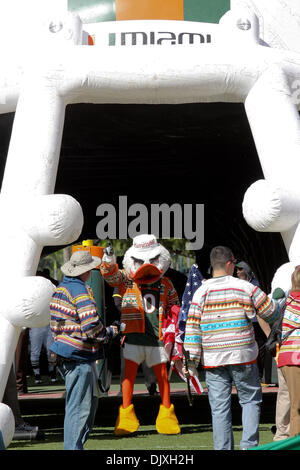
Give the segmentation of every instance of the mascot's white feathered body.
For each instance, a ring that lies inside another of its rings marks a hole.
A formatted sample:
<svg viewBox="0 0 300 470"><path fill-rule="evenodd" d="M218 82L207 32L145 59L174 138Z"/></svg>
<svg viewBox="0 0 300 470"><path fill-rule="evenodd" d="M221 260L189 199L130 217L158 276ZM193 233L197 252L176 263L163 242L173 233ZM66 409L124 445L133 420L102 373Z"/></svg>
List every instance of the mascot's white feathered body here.
<svg viewBox="0 0 300 470"><path fill-rule="evenodd" d="M162 342L162 321L164 315L168 315L173 305L179 305L178 296L171 281L164 275L171 263L171 258L169 252L156 239L155 235L139 235L133 239L133 245L126 251L123 261L124 269L119 269L114 254L105 253L102 260L101 271L106 281L113 287L117 287L122 298L121 320L125 325L124 359L125 359L124 379L122 383L123 403L119 409L119 413L114 431L116 435L125 435L136 431L140 425L131 402L136 375L139 364L145 360L148 367L153 367L157 380L162 401L156 421L156 428L159 433L168 434L180 434L180 428L174 411L174 407L170 402L170 388L167 373L166 363L169 359Z"/></svg>

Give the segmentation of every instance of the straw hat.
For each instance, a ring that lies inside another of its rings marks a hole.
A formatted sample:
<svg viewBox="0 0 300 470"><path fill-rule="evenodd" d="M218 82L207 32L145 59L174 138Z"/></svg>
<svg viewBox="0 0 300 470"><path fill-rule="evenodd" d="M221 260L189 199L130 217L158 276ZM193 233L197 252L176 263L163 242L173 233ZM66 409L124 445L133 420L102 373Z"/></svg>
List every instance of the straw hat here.
<svg viewBox="0 0 300 470"><path fill-rule="evenodd" d="M101 259L97 257L91 255L89 251L84 250L82 251L77 251L73 253L69 261L67 262L61 267L61 271L67 276L76 277L100 265Z"/></svg>

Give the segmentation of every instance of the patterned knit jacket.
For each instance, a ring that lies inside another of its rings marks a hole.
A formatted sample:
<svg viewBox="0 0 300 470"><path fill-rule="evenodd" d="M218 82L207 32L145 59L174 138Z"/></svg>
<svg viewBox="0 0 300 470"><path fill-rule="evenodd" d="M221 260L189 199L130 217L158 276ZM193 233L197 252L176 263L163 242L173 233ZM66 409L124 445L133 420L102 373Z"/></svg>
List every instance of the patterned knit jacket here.
<svg viewBox="0 0 300 470"><path fill-rule="evenodd" d="M275 302L271 299L258 287L246 281L229 276L223 276L206 280L195 293L189 310L186 327L184 346L190 353L190 358L198 365L201 358L204 367L215 367L232 364L242 364L255 362L258 352L258 347L254 335L252 321L255 317L255 313L266 321L270 323L276 319L277 311Z"/></svg>
<svg viewBox="0 0 300 470"><path fill-rule="evenodd" d="M286 333L292 330L294 330L282 344L279 351L278 360L278 367L295 365L298 366L300 365L300 292L295 291L291 291L286 301L286 308L284 314L282 325L282 339Z"/></svg>
<svg viewBox="0 0 300 470"><path fill-rule="evenodd" d="M51 316L50 323L52 334L54 338L54 343L51 348L55 353L64 357L85 360L95 360L99 356L98 352L100 344L108 340L108 334L98 315L96 303L94 299L92 289L78 278L65 276L63 280L56 289L52 297L50 305L50 312Z"/></svg>

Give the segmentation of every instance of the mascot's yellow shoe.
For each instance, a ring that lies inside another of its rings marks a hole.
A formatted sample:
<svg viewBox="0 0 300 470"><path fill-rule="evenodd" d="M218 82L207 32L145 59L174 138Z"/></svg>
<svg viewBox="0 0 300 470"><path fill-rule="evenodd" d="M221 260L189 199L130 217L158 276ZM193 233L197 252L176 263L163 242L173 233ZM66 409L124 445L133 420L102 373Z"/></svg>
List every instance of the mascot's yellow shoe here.
<svg viewBox="0 0 300 470"><path fill-rule="evenodd" d="M161 403L158 415L156 421L156 428L158 433L165 434L178 434L181 432L179 424L176 415L175 416L174 406L172 403L169 409L164 406Z"/></svg>
<svg viewBox="0 0 300 470"><path fill-rule="evenodd" d="M130 404L127 408L123 408L122 405L119 408L119 413L114 430L114 434L117 436L121 436L130 434L136 432L138 429L140 424L137 418L135 413L133 404Z"/></svg>

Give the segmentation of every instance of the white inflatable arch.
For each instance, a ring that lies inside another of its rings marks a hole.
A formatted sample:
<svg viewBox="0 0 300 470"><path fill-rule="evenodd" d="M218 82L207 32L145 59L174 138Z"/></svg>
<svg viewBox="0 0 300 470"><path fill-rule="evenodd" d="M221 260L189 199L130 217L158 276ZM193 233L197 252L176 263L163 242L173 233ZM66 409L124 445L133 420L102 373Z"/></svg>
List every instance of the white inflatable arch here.
<svg viewBox="0 0 300 470"><path fill-rule="evenodd" d="M100 23L96 45L92 47L84 44L85 36L80 18L69 13L43 24L38 39L40 49L35 49L35 55L25 54L16 61L12 56L2 57L0 77L0 113L15 112L15 115L0 198L1 293L0 304L0 398L1 402L21 328L43 326L49 322L49 301L54 288L49 281L35 276L42 248L47 245L64 245L75 241L80 235L83 223L81 206L69 195L53 195L55 185L66 106L73 103L129 103L170 104L200 102L242 102L245 107L265 179L255 182L246 192L243 203L243 214L249 225L259 231L281 232L291 263L296 263L300 253L300 157L300 122L295 95L295 86L300 75L300 53L264 45L259 36L259 19L251 9L233 8L224 15L218 24L197 23L186 21L129 21ZM0 429L4 446L8 446L12 438L13 419L3 404L0 408ZM9 249L4 248L9 238ZM14 283L9 282L13 275Z"/></svg>

